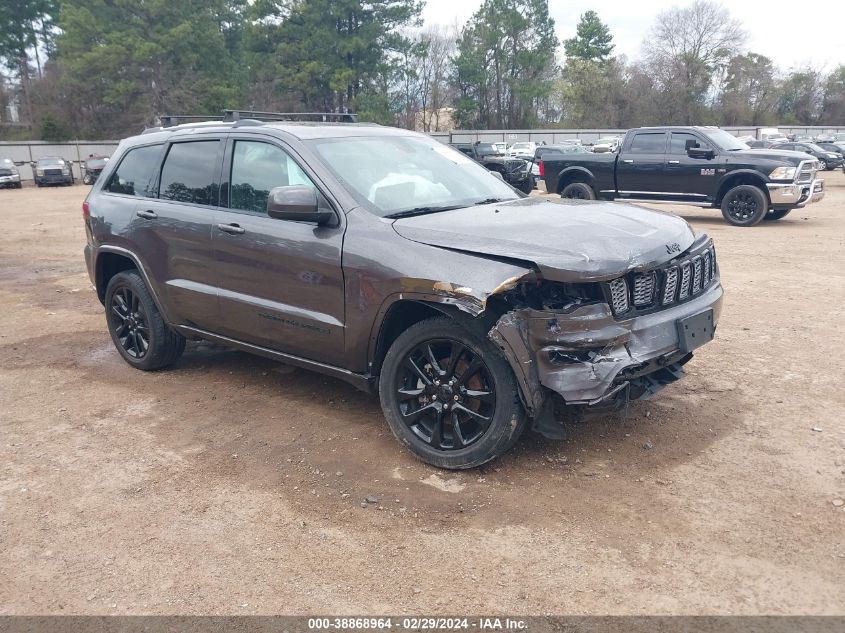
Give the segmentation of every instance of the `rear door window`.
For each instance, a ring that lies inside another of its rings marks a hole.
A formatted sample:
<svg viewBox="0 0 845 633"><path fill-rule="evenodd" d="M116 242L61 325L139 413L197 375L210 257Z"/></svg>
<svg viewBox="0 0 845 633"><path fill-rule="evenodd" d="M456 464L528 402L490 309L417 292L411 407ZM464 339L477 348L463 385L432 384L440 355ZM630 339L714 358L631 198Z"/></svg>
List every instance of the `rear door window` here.
<svg viewBox="0 0 845 633"><path fill-rule="evenodd" d="M628 152L632 153L649 154L661 154L665 153L666 145L666 132L654 133L639 133L635 134Z"/></svg>
<svg viewBox="0 0 845 633"><path fill-rule="evenodd" d="M158 159L162 148L162 144L134 148L128 151L111 177L105 189L109 192L140 197L155 197L155 192L150 188L154 173L158 164Z"/></svg>
<svg viewBox="0 0 845 633"><path fill-rule="evenodd" d="M217 175L219 168L219 152L220 140L204 140L198 141L172 143L162 169L158 195L162 199L191 204L212 206L217 205L218 193Z"/></svg>

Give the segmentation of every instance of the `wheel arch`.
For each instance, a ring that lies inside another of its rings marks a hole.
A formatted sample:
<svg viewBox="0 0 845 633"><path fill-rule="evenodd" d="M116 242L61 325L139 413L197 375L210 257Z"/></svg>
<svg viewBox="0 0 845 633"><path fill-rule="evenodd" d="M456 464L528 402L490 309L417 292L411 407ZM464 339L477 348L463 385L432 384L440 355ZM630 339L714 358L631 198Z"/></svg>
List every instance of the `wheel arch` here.
<svg viewBox="0 0 845 633"><path fill-rule="evenodd" d="M139 257L131 251L121 247L109 245L99 247L94 265L95 275L95 285L98 297L103 304L107 286L112 277L120 272L131 270L135 270L140 274L150 293L157 308L166 322L172 323L158 295L156 287L152 284L146 269Z"/></svg>
<svg viewBox="0 0 845 633"><path fill-rule="evenodd" d="M582 167L570 167L563 170L558 177L557 192L559 195L567 185L576 182L582 182L589 185L597 195L596 188L596 180L594 175L588 170Z"/></svg>
<svg viewBox="0 0 845 633"><path fill-rule="evenodd" d="M726 193L731 189L737 186L744 185L750 185L759 188L763 193L768 203L771 204L768 188L766 185L767 179L758 172L751 170L743 170L741 171L736 171L726 175L719 184L715 201L715 206L720 206Z"/></svg>

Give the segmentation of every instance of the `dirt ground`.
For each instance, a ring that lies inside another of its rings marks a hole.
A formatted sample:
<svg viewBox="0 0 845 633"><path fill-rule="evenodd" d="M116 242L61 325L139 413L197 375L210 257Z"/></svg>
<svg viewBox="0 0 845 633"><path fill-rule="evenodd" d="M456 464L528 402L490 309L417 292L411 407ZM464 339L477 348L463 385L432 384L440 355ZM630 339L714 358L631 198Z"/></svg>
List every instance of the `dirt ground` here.
<svg viewBox="0 0 845 633"><path fill-rule="evenodd" d="M715 342L697 352L686 377L649 402L634 403L625 417L607 416L576 427L568 441L554 442L528 434L509 455L479 470L455 474L427 467L399 448L386 426L375 398L333 379L207 344L193 344L172 370L147 374L130 369L112 348L102 311L85 273L80 205L88 187L0 192L0 614L373 614L382 613L641 614L845 614L845 439L845 344L841 317L845 291L845 175L827 172L827 199L778 221L743 230L726 225L717 212L679 206L676 212L715 238L727 298ZM361 506L369 494L380 502Z"/></svg>

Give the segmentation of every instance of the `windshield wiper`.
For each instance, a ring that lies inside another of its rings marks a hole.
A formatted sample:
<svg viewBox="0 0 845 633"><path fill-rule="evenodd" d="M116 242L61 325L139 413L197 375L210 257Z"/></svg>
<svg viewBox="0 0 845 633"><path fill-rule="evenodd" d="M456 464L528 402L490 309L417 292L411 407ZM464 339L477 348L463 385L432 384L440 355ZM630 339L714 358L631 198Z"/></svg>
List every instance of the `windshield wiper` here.
<svg viewBox="0 0 845 633"><path fill-rule="evenodd" d="M396 219L446 211L452 210L465 207L467 205L449 205L447 206L425 206L397 212L383 216L384 217L390 219Z"/></svg>
<svg viewBox="0 0 845 633"><path fill-rule="evenodd" d="M471 204L475 205L492 204L501 202L510 201L510 199L492 197L478 201L475 201Z"/></svg>

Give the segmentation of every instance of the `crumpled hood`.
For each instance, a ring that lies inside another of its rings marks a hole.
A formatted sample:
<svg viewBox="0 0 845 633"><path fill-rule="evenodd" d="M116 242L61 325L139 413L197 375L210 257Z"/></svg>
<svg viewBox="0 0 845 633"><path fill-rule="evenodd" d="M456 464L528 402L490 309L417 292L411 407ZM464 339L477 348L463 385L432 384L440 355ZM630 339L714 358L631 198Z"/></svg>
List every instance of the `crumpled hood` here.
<svg viewBox="0 0 845 633"><path fill-rule="evenodd" d="M400 236L415 242L489 256L533 262L545 278L557 281L595 281L615 278L631 270L651 268L669 260L692 245L695 235L687 222L671 214L623 203L552 200L531 197L509 202L477 206L396 220L392 226Z"/></svg>

